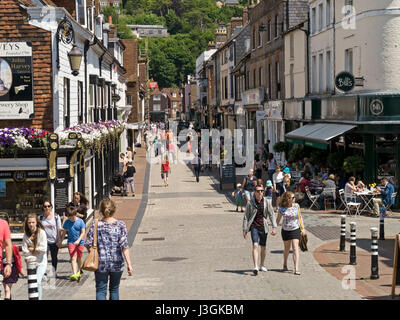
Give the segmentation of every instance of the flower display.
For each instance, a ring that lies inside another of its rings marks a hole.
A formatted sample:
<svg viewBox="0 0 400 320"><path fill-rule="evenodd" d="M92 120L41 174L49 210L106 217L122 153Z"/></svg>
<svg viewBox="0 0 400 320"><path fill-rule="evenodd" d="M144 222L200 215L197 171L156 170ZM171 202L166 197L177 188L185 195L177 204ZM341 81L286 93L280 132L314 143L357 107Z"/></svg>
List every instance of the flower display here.
<svg viewBox="0 0 400 320"><path fill-rule="evenodd" d="M7 149L5 148L23 149L23 150L32 148L34 144L40 143L41 140L45 139L49 132L45 130L33 128L14 127L16 128L6 128L0 129L0 148Z"/></svg>
<svg viewBox="0 0 400 320"><path fill-rule="evenodd" d="M106 121L101 121L97 123L87 123L79 124L75 126L68 128L59 133L60 145L65 145L68 138L68 134L72 132L80 132L82 135L83 145L85 149L96 147L99 148L109 140L116 137L124 131L126 127L126 123L121 121L113 120Z"/></svg>

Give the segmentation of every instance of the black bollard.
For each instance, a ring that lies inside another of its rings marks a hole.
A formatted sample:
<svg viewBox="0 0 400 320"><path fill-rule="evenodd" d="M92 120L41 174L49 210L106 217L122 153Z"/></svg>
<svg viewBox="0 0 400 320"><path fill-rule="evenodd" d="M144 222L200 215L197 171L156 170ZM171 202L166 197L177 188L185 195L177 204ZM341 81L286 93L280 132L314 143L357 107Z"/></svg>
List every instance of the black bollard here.
<svg viewBox="0 0 400 320"><path fill-rule="evenodd" d="M37 268L36 257L29 257L27 258L26 259L27 266L28 280L28 294L29 300L39 300L38 288L37 277Z"/></svg>
<svg viewBox="0 0 400 320"><path fill-rule="evenodd" d="M341 225L340 242L340 251L345 251L345 245L346 227L346 215L341 215Z"/></svg>
<svg viewBox="0 0 400 320"><path fill-rule="evenodd" d="M384 222L384 220L383 213L381 213L380 218L380 223L379 236L379 240L385 240Z"/></svg>
<svg viewBox="0 0 400 320"><path fill-rule="evenodd" d="M351 229L350 238L351 241L350 246L350 265L354 265L358 264L356 262L356 222L350 222L350 231Z"/></svg>
<svg viewBox="0 0 400 320"><path fill-rule="evenodd" d="M377 228L372 227L374 228L370 228L371 232L371 240L372 238L371 247L371 274L370 278L373 279L377 279L379 278L378 259L378 232Z"/></svg>

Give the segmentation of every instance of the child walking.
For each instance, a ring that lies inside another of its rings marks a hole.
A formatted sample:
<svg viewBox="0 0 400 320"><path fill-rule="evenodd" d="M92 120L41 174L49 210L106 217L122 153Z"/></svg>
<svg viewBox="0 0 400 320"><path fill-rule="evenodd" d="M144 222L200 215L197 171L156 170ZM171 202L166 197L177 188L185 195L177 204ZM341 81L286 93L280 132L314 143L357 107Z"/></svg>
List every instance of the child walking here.
<svg viewBox="0 0 400 320"><path fill-rule="evenodd" d="M70 276L70 280L79 282L81 275L82 260L84 243L84 239L86 226L84 222L81 218L77 217L77 212L74 206L67 206L67 216L68 218L63 225L61 234L60 238L58 242L58 246L61 247L62 243L62 239L64 239L66 233L68 232L68 250L70 255L71 261L72 270L73 274Z"/></svg>
<svg viewBox="0 0 400 320"><path fill-rule="evenodd" d="M12 271L10 276L6 278L3 278L3 286L5 294L4 299L5 300L11 300L11 289L13 284L17 283L19 276L24 277L23 267L22 262L21 256L19 252L19 249L16 245L12 244L13 248L12 265ZM5 250L3 250L3 255L2 253L3 261L3 266L7 263L6 259ZM2 276L3 274L3 269L1 272Z"/></svg>
<svg viewBox="0 0 400 320"><path fill-rule="evenodd" d="M238 212L239 205L241 208L241 212L244 212L243 207L246 206L245 199L244 201L243 194L241 185L240 183L236 185L237 189L232 193L233 198L234 197L236 204L236 212Z"/></svg>

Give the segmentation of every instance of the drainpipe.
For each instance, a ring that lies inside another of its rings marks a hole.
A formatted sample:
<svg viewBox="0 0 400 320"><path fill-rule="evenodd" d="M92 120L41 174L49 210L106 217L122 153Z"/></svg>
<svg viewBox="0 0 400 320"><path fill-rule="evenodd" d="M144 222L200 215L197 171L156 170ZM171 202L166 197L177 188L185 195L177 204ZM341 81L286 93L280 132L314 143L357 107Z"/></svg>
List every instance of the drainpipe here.
<svg viewBox="0 0 400 320"><path fill-rule="evenodd" d="M88 83L87 85L88 79L87 60L87 53L90 47L96 43L94 40L94 36L92 42L88 40L85 41L84 50L84 62L85 82L85 123L89 122L88 121Z"/></svg>
<svg viewBox="0 0 400 320"><path fill-rule="evenodd" d="M307 54L306 61L306 65L307 73L306 71L307 77L307 90L306 94L307 96L310 95L310 79L309 56L309 44L310 30L309 32L310 26L310 18L309 13L308 11L307 18L307 23L308 27L309 28L305 29L300 28L301 31L305 32L306 36L306 56Z"/></svg>
<svg viewBox="0 0 400 320"><path fill-rule="evenodd" d="M289 0L287 0L286 3L286 31L289 30Z"/></svg>

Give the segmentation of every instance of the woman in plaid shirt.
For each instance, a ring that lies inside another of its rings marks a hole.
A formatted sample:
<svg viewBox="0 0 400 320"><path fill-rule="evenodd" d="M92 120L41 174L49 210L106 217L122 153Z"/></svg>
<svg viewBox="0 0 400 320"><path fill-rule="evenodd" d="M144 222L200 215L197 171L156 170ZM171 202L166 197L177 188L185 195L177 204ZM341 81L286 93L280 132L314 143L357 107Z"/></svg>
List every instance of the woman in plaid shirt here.
<svg viewBox="0 0 400 320"><path fill-rule="evenodd" d="M98 269L95 273L96 287L96 300L106 300L108 281L110 288L110 300L119 300L119 288L120 282L126 261L129 276L133 275L133 269L130 262L129 247L127 239L127 229L125 223L114 218L113 216L116 210L115 203L111 200L102 200L99 206L99 211L102 217L98 222L97 236L98 235L97 243L99 255L99 265ZM93 245L94 227L94 222L88 233L85 245L88 249Z"/></svg>

